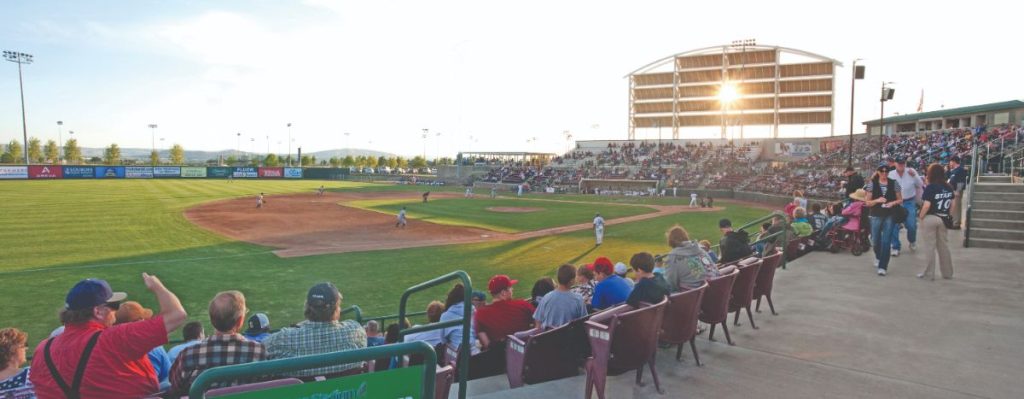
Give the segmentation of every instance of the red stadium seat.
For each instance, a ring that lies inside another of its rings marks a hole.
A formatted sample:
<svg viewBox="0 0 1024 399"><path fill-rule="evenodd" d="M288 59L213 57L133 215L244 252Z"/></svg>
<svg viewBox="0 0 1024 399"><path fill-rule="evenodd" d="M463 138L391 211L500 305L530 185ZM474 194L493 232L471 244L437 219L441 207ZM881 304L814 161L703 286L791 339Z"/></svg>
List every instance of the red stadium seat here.
<svg viewBox="0 0 1024 399"><path fill-rule="evenodd" d="M506 347L506 372L511 388L517 388L527 384L534 384L578 375L580 366L589 354L584 323L590 316L586 316L559 327L540 332L533 330L523 332L508 336Z"/></svg>
<svg viewBox="0 0 1024 399"><path fill-rule="evenodd" d="M781 262L781 252L777 252L762 259L763 262L755 283L753 297L756 301L755 311L760 313L760 308L762 297L766 298L771 310L772 315L777 315L773 304L771 295L773 288L773 282L776 271Z"/></svg>
<svg viewBox="0 0 1024 399"><path fill-rule="evenodd" d="M738 264L739 272L733 285L731 297L729 301L729 312L735 312L734 319L734 325L738 326L739 311L745 309L751 324L754 329L758 328L754 322L752 317L752 313L750 308L753 300L753 294L756 281L763 262L762 260L755 258L746 258Z"/></svg>
<svg viewBox="0 0 1024 399"><path fill-rule="evenodd" d="M727 324L729 301L731 294L733 285L739 272L738 270L726 275L708 280L708 285L701 302L701 313L698 320L706 323L711 324L708 339L714 341L713 337L716 324L721 324L730 345L734 345L728 331Z"/></svg>
<svg viewBox="0 0 1024 399"><path fill-rule="evenodd" d="M670 295L661 326L660 341L666 343L677 345L676 359L680 362L683 344L689 341L697 366L701 365L695 345L695 338L697 334L697 324L701 301L708 284L704 283L701 287L683 292L675 293Z"/></svg>
<svg viewBox="0 0 1024 399"><path fill-rule="evenodd" d="M586 329L593 353L584 366L587 372L586 385L586 398L590 399L596 387L598 399L604 399L607 375L620 373L636 369L636 384L641 383L643 369L645 364L649 366L657 391L662 392L656 368L657 338L664 312L668 302L668 297L656 305L645 304L637 309L627 305L622 305L594 315L586 323Z"/></svg>

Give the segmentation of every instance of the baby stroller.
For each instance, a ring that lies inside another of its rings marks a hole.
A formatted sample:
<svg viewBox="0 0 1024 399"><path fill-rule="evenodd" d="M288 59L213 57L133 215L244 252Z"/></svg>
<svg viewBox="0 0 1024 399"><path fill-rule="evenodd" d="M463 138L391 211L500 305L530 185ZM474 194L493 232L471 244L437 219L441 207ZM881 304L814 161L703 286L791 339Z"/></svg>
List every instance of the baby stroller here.
<svg viewBox="0 0 1024 399"><path fill-rule="evenodd" d="M856 257L871 249L869 212L861 212L860 221L860 227L857 231L845 229L841 226L838 226L829 231L827 238L829 242L829 251L833 253L837 253L841 251L848 250Z"/></svg>

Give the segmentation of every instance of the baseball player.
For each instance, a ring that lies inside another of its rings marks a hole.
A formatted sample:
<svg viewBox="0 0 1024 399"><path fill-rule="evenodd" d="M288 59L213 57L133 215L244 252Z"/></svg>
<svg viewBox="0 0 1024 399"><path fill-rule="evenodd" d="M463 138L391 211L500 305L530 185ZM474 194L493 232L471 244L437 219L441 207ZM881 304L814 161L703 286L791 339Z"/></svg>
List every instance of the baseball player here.
<svg viewBox="0 0 1024 399"><path fill-rule="evenodd" d="M265 201L264 200L264 193L261 192L257 198L257 202L256 207L257 209L262 208L263 205Z"/></svg>
<svg viewBox="0 0 1024 399"><path fill-rule="evenodd" d="M472 187L467 187L465 193L465 198L472 198L473 194Z"/></svg>
<svg viewBox="0 0 1024 399"><path fill-rule="evenodd" d="M402 207L397 216L397 222L395 226L396 228L400 227L404 229L405 228L407 224L406 215L406 207Z"/></svg>
<svg viewBox="0 0 1024 399"><path fill-rule="evenodd" d="M490 192L490 197L491 199L495 199L496 197L496 187L492 185Z"/></svg>
<svg viewBox="0 0 1024 399"><path fill-rule="evenodd" d="M430 194L430 192L429 191L422 193L422 201L423 203L427 203L428 202L428 198Z"/></svg>
<svg viewBox="0 0 1024 399"><path fill-rule="evenodd" d="M519 184L518 187L518 189L517 196L520 197L523 195L523 184Z"/></svg>
<svg viewBox="0 0 1024 399"><path fill-rule="evenodd" d="M689 206L689 207L693 208L697 207L698 203L698 194L694 192L693 191L690 195L691 200Z"/></svg>
<svg viewBox="0 0 1024 399"><path fill-rule="evenodd" d="M605 222L600 213L596 213L593 223L595 234L595 246L599 246L602 244L604 232L604 226Z"/></svg>
<svg viewBox="0 0 1024 399"><path fill-rule="evenodd" d="M321 185L318 190L318 196L323 196L325 191L325 187L322 185Z"/></svg>

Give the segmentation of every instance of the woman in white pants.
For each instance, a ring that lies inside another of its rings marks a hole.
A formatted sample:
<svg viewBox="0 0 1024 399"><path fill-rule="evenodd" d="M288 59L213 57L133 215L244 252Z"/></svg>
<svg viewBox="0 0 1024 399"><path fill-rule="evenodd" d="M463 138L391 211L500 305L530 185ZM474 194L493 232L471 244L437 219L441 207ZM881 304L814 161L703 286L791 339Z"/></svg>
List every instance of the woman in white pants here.
<svg viewBox="0 0 1024 399"><path fill-rule="evenodd" d="M922 243L926 261L925 268L922 272L918 274L918 278L934 280L934 268L937 254L939 262L939 268L943 278L950 280L953 276L953 269L947 236L947 225L952 225L950 211L954 196L954 190L946 181L944 171L941 165L934 163L927 168L927 176L928 184L924 191L922 198L924 202L919 214Z"/></svg>

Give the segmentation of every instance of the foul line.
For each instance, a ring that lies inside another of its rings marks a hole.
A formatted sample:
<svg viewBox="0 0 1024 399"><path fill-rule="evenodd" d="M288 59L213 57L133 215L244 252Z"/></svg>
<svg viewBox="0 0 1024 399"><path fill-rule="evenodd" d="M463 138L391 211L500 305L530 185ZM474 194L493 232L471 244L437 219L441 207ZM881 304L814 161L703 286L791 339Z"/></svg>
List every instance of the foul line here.
<svg viewBox="0 0 1024 399"><path fill-rule="evenodd" d="M58 271L84 269L106 267L130 265L172 263L190 261L212 260L242 257L257 255L273 254L273 251L266 251L254 252L232 255L216 256L193 258L164 259L137 261L115 263L68 266L64 266L30 269L7 271L0 271L0 275L10 275L25 274L43 271Z"/></svg>

